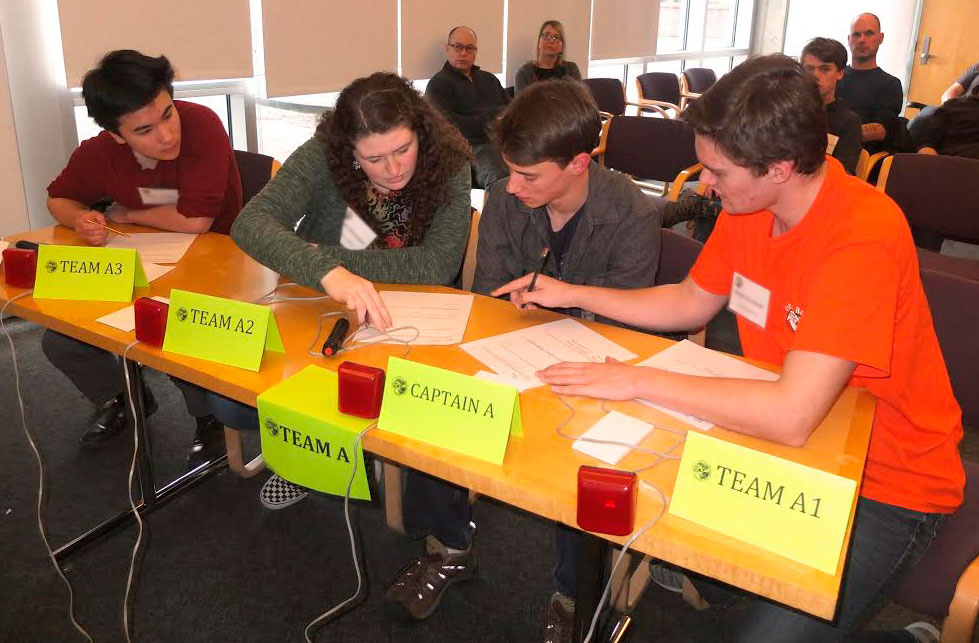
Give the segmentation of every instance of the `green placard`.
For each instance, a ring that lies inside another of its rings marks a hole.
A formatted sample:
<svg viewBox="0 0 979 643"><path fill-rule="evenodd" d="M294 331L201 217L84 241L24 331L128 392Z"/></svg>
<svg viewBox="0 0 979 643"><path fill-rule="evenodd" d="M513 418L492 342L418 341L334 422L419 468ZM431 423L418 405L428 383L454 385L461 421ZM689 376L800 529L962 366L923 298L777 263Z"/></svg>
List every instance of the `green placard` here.
<svg viewBox="0 0 979 643"><path fill-rule="evenodd" d="M515 388L442 369L398 358L392 356L389 360L379 424L381 429L498 464L502 463L510 435L523 436L518 392Z"/></svg>
<svg viewBox="0 0 979 643"><path fill-rule="evenodd" d="M279 352L284 351L273 313L269 308L255 304L173 289L170 296L169 311L163 350L209 360L254 371L259 370L265 349Z"/></svg>
<svg viewBox="0 0 979 643"><path fill-rule="evenodd" d="M282 477L296 484L330 494L344 495L356 458L357 470L351 490L351 498L369 500L371 496L365 470L362 445L354 449L356 436L373 421L339 413L337 409L337 374L312 365L267 390L256 398L261 425L261 439L263 459L270 468Z"/></svg>
<svg viewBox="0 0 979 643"><path fill-rule="evenodd" d="M846 528L850 517L856 488L855 481L699 433L690 430L686 441L669 510L671 514L684 518L831 574L836 574Z"/></svg>
<svg viewBox="0 0 979 643"><path fill-rule="evenodd" d="M148 283L136 250L129 248L109 248L89 246L68 246L41 244L38 251L38 263L33 297L37 299L57 299L103 301L132 301L134 286L147 286Z"/></svg>

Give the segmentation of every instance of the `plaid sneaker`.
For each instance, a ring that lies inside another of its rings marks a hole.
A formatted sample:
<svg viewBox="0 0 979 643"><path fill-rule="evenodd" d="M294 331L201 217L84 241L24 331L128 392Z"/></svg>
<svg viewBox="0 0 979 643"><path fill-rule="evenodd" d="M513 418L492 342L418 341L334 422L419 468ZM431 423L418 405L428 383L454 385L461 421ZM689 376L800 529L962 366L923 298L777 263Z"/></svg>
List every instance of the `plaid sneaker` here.
<svg viewBox="0 0 979 643"><path fill-rule="evenodd" d="M282 478L275 473L263 484L260 494L260 500L262 505L267 508L272 510L276 510L284 508L296 503L306 497L307 491L305 488L294 484Z"/></svg>
<svg viewBox="0 0 979 643"><path fill-rule="evenodd" d="M571 643L574 623L575 600L559 592L554 592L549 601L546 613L546 622L544 643Z"/></svg>
<svg viewBox="0 0 979 643"><path fill-rule="evenodd" d="M386 607L394 617L407 620L422 620L432 614L438 606L447 587L454 583L468 580L474 576L477 563L477 558L474 543L465 551L457 553L449 553L446 547L434 537L430 535L425 540L425 556L409 563L403 567L386 591L384 598Z"/></svg>

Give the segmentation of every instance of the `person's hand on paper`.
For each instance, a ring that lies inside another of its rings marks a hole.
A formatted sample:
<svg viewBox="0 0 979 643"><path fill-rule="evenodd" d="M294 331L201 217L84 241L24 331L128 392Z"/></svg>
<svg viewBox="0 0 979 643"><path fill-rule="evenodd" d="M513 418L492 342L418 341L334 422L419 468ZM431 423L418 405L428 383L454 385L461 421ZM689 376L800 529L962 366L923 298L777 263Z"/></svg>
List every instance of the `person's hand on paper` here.
<svg viewBox="0 0 979 643"><path fill-rule="evenodd" d="M104 217L100 212L93 210L88 211L83 211L78 214L74 228L77 235L87 244L93 246L104 246L108 237L108 233L105 227L106 222Z"/></svg>
<svg viewBox="0 0 979 643"><path fill-rule="evenodd" d="M494 290L490 294L495 297L508 294L512 303L520 310L532 310L540 306L550 308L560 307L564 308L571 307L575 286L550 277L538 274L532 292L527 290L534 276L532 272L510 282Z"/></svg>
<svg viewBox="0 0 979 643"><path fill-rule="evenodd" d="M639 374L636 367L625 364L608 356L604 363L582 362L563 362L552 365L536 373L540 381L550 385L554 392L560 394L580 395L609 400L630 400L636 397L635 384Z"/></svg>
<svg viewBox="0 0 979 643"><path fill-rule="evenodd" d="M328 296L344 305L348 310L356 311L358 323L362 324L369 314L370 323L380 331L385 332L391 327L391 317L374 286L370 281L356 275L339 266L329 271L321 280L324 291Z"/></svg>

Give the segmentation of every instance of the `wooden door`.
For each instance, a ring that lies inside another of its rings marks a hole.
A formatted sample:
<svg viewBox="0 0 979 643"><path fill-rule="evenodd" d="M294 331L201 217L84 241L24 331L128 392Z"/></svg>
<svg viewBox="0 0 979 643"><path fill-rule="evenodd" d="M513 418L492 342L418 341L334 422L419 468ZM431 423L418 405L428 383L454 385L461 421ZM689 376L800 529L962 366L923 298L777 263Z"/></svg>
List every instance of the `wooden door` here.
<svg viewBox="0 0 979 643"><path fill-rule="evenodd" d="M924 0L915 51L908 99L928 104L938 104L942 93L970 66L979 61L979 41L976 31L979 26L979 0ZM921 52L926 37L930 37L929 57L924 65L921 60Z"/></svg>

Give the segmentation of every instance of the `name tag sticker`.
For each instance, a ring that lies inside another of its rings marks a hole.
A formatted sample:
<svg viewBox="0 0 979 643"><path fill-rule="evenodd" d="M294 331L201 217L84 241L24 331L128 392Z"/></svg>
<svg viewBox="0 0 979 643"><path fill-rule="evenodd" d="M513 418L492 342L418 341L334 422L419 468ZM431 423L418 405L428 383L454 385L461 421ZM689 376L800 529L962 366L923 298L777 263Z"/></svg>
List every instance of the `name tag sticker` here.
<svg viewBox="0 0 979 643"><path fill-rule="evenodd" d="M257 399L261 431L262 456L267 465L280 476L296 484L322 492L344 496L355 461L357 469L351 491L351 498L369 500L371 496L364 463L362 444L354 450L356 436L373 421L339 413L337 409L337 373L311 365L265 391Z"/></svg>
<svg viewBox="0 0 979 643"><path fill-rule="evenodd" d="M255 304L173 289L171 293L167 326L163 350L217 362L258 372L265 350L285 352L275 321L274 315L269 308Z"/></svg>
<svg viewBox="0 0 979 643"><path fill-rule="evenodd" d="M378 426L384 430L497 464L502 464L510 435L523 437L518 393L515 388L446 370L398 358L390 357L388 364L384 394Z"/></svg>
<svg viewBox="0 0 979 643"><path fill-rule="evenodd" d="M138 187L138 191L143 204L149 206L155 206L176 204L179 199L179 190L175 189Z"/></svg>
<svg viewBox="0 0 979 643"><path fill-rule="evenodd" d="M830 574L835 574L838 568L846 529L852 512L856 488L856 481L692 431L686 440L669 509L670 513Z"/></svg>
<svg viewBox="0 0 979 643"><path fill-rule="evenodd" d="M148 287L148 282L136 250L129 248L113 248L86 246L69 246L42 244L39 248L34 298L99 301L131 301L134 287Z"/></svg>
<svg viewBox="0 0 979 643"><path fill-rule="evenodd" d="M345 212L343 225L341 231L340 243L342 247L353 250L359 250L367 248L378 236L364 221L355 211L348 207Z"/></svg>
<svg viewBox="0 0 979 643"><path fill-rule="evenodd" d="M729 300L728 308L733 312L740 315L749 321L763 328L766 328L770 298L771 294L770 290L735 272L732 281L732 288Z"/></svg>

